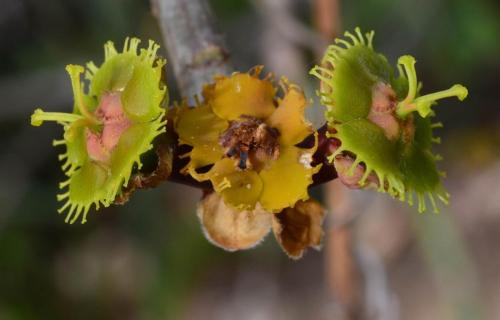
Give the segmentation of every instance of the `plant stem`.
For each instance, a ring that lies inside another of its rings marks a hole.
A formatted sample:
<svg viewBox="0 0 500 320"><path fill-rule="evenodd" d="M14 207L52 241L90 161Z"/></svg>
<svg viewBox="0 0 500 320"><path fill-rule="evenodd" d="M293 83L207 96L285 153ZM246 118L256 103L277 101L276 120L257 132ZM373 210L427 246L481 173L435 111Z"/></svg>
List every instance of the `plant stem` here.
<svg viewBox="0 0 500 320"><path fill-rule="evenodd" d="M193 97L201 92L203 85L212 81L215 74L229 75L233 70L228 58L228 54L221 34L216 31L214 25L214 17L206 0L152 0L153 14L157 17L170 60L170 63L173 67L179 89L183 97L187 97L192 102Z"/></svg>

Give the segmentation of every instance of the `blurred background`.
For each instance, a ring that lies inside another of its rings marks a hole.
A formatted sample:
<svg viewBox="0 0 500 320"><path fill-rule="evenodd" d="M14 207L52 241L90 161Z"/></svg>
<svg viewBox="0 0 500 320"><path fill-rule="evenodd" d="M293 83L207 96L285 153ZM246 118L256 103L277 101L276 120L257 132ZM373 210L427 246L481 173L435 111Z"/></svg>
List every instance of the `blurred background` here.
<svg viewBox="0 0 500 320"><path fill-rule="evenodd" d="M270 235L265 243L250 251L228 253L209 244L203 237L195 212L201 191L166 182L157 189L136 192L128 204L90 213L87 225L66 225L57 213L57 184L63 177L57 159L58 150L50 142L62 135L62 128L52 123L36 128L29 126L29 116L36 107L62 111L72 108L70 83L64 68L67 63L102 62L104 41L111 39L120 44L127 35L161 42L161 35L147 0L0 0L0 241L0 319L224 319L500 319L500 110L498 100L500 77L500 4L493 0L369 0L365 1L317 0L211 0L219 29L225 33L233 64L243 72L257 63L308 88L308 96L313 99L315 82L306 72L316 63L328 38L359 26L364 30L375 29L375 46L394 63L399 55L410 53L416 57L419 79L424 82L423 92L437 91L459 82L469 87L469 96L462 104L454 99L445 100L435 109L446 126L440 131L443 143L435 148L444 158L439 167L449 173L445 182L453 202L439 214L422 214L384 195L341 188L335 183L312 190L331 211L325 223L324 249L309 252L299 261L289 260ZM321 109L309 115L317 125L321 124ZM172 98L178 98L173 77L168 81Z"/></svg>

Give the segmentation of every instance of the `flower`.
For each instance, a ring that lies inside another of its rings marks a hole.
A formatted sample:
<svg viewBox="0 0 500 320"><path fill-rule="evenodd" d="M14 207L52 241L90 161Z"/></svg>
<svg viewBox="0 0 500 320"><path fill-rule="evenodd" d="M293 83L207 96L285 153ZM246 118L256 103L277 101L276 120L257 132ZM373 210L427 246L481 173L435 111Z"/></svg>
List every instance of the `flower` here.
<svg viewBox="0 0 500 320"><path fill-rule="evenodd" d="M339 177L352 186L378 185L378 191L387 192L393 196L412 205L414 193L417 196L419 212L426 211L426 197L430 202L435 212L439 212L435 197L447 204L449 196L442 186L441 177L444 173L437 171L436 162L442 158L432 153L432 143L439 143L440 139L433 136L433 129L441 127L442 123L430 123L434 113L431 108L439 99L455 96L462 100L467 96L467 89L461 85L454 85L450 89L420 96L421 85L417 82L414 57L407 55L400 57L398 61L399 76L395 76L394 71L384 56L374 51L372 44L374 31L363 35L358 27L354 34L345 32L346 39L335 39L335 45L328 46L321 66L315 66L310 73L320 79L321 83L319 93L322 103L327 107L326 116L331 137L340 141L341 145L330 157L338 171Z"/></svg>
<svg viewBox="0 0 500 320"><path fill-rule="evenodd" d="M185 104L178 108L174 126L179 138L179 143L191 146L192 150L182 156L190 159L183 171L199 181L210 181L215 191L220 194L227 205L238 210L252 210L258 205L265 211L275 213L285 208L294 206L297 201L309 199L308 187L312 182L312 176L319 170L319 166L311 167L312 156L317 146L305 150L296 146L315 131L305 118L304 113L307 102L302 90L285 79L281 81L283 92L283 98L276 98L277 90L268 76L262 80L258 76L263 67L258 67L249 73L235 73L228 77L224 76L216 77L215 82L203 88L203 102L198 101L196 107L188 108Z"/></svg>
<svg viewBox="0 0 500 320"><path fill-rule="evenodd" d="M64 161L62 168L68 179L59 185L65 191L57 197L59 201L65 201L58 213L67 212L65 222L74 223L80 216L82 223L86 222L87 213L93 204L98 209L100 205L109 206L127 183L135 165L140 169L141 165L140 155L152 148L152 141L156 136L165 131L166 120L164 120L165 111L161 106L167 98L166 87L161 80L162 70L166 61L155 56L159 46L151 40L147 49L137 49L141 40L134 38L126 38L122 52L117 52L113 43L108 41L105 45L105 62L98 68L93 62L87 63L87 69L77 65L69 65L65 68L70 75L75 103L72 113L61 113L47 112L37 109L31 117L31 124L38 127L45 121L55 121L64 127L63 139L54 141L54 146L65 145L67 151L58 158ZM81 82L81 76L83 72L89 83L87 89Z"/></svg>

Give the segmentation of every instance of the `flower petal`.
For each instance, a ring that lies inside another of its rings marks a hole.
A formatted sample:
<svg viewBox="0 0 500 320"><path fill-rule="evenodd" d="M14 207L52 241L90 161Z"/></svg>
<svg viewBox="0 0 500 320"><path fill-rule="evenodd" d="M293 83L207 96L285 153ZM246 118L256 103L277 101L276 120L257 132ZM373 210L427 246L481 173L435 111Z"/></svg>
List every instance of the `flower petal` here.
<svg viewBox="0 0 500 320"><path fill-rule="evenodd" d="M158 63L154 68L150 65L141 61L136 66L131 77L128 81L121 97L123 108L129 118L136 121L150 121L154 119L161 110L161 103L165 97L166 87L162 85L159 87L162 69L165 63Z"/></svg>
<svg viewBox="0 0 500 320"><path fill-rule="evenodd" d="M83 124L84 121L79 120L69 125L64 134L64 139L67 151L64 157L66 159L66 163L71 163L70 167L76 167L80 166L85 162L88 157L86 148L85 133L85 128L86 128Z"/></svg>
<svg viewBox="0 0 500 320"><path fill-rule="evenodd" d="M217 143L206 144L198 145L194 146L192 150L184 156L190 156L190 163L185 167L189 170L190 169L197 169L214 163L221 159L224 155L224 151L222 147Z"/></svg>
<svg viewBox="0 0 500 320"><path fill-rule="evenodd" d="M253 209L259 199L263 186L262 181L257 172L250 170L241 171L236 165L234 160L226 158L217 162L207 174L216 192L221 194L227 204L237 209L244 210Z"/></svg>
<svg viewBox="0 0 500 320"><path fill-rule="evenodd" d="M110 174L109 169L95 162L88 161L73 173L66 182L61 185L68 185L69 189L67 192L58 196L59 200L65 200L65 204L57 211L61 213L67 210L65 222L70 223L74 223L82 214L82 223L85 223L87 214L93 204L97 209L102 203L106 206L110 204L106 200L106 196L107 190L105 186L109 181Z"/></svg>
<svg viewBox="0 0 500 320"><path fill-rule="evenodd" d="M298 200L305 200L309 198L307 189L312 182L312 176L319 170L319 166L315 167L310 166L313 151L309 150L303 150L293 146L281 148L279 158L272 163L270 167L261 171L260 174L263 184L263 188L260 202L264 209L271 212L277 212L284 208L294 206Z"/></svg>
<svg viewBox="0 0 500 320"><path fill-rule="evenodd" d="M218 140L221 133L226 130L228 126L228 122L220 118L213 113L211 108L207 105L203 105L196 107L181 107L175 118L175 128L181 142L194 146L214 144L214 143L218 144Z"/></svg>
<svg viewBox="0 0 500 320"><path fill-rule="evenodd" d="M125 53L118 55L114 55L111 59L107 59L96 72L93 76L90 86L90 94L94 96L99 96L105 92L118 91L123 90L126 86L133 74L135 66L134 59L137 57L131 53ZM113 46L109 42L105 46Z"/></svg>
<svg viewBox="0 0 500 320"><path fill-rule="evenodd" d="M249 211L238 211L226 205L220 195L214 192L205 197L198 206L197 212L205 234L208 240L217 246L229 251L233 251L251 248L260 243L269 232L271 228L271 221L272 215L259 208Z"/></svg>
<svg viewBox="0 0 500 320"><path fill-rule="evenodd" d="M356 168L362 162L365 166L365 172L360 182L362 186L371 172L375 173L378 177L380 186L379 191L384 192L385 190L392 195L396 196L400 196L404 194L404 188L398 163L398 146L397 142L388 140L382 129L367 119L355 119L335 126L337 133L332 135L342 142L341 146L336 150L335 155L347 151L357 156L351 167L345 174L353 176ZM341 168L342 164L338 167Z"/></svg>
<svg viewBox="0 0 500 320"><path fill-rule="evenodd" d="M313 199L308 199L310 200L297 202L294 207L285 209L273 217L273 232L278 242L285 252L292 258L296 259L300 258L308 247L319 248L323 234L322 223L325 212L321 205Z"/></svg>
<svg viewBox="0 0 500 320"><path fill-rule="evenodd" d="M278 108L274 112L266 121L268 125L279 130L280 134L280 143L286 145L294 145L304 140L313 130L309 122L305 119L304 112L307 102L303 92L297 86L291 86L279 104Z"/></svg>
<svg viewBox="0 0 500 320"><path fill-rule="evenodd" d="M122 186L127 184L134 166L137 165L139 170L142 165L140 156L152 148L152 143L154 138L165 131L166 120L163 120L164 112L153 122L132 124L122 135L118 143L111 153L110 165L113 181L109 187L109 197L108 201L112 202Z"/></svg>
<svg viewBox="0 0 500 320"><path fill-rule="evenodd" d="M265 79L260 79L253 75L236 73L229 77L221 77L216 80L215 84L205 87L203 91L203 95L205 99L211 106L215 114L224 119L229 120L234 120L243 115L264 119L268 117L274 112L275 108L274 103L275 89L270 81Z"/></svg>

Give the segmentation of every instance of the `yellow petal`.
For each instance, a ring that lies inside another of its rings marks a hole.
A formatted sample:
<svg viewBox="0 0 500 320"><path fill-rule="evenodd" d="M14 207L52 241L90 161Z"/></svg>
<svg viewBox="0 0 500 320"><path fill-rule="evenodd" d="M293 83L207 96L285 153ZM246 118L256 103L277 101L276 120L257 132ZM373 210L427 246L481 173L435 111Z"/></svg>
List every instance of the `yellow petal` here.
<svg viewBox="0 0 500 320"><path fill-rule="evenodd" d="M271 221L272 215L260 208L250 211L238 211L226 205L220 195L214 192L207 196L200 202L197 212L205 234L209 241L222 248L229 251L233 251L250 248L261 242L271 229Z"/></svg>
<svg viewBox="0 0 500 320"><path fill-rule="evenodd" d="M217 143L205 143L207 144L198 145L194 146L192 150L185 156L190 156L190 161L186 168L190 169L197 169L216 162L222 158L224 154L223 148Z"/></svg>
<svg viewBox="0 0 500 320"><path fill-rule="evenodd" d="M235 160L225 158L215 163L215 164L210 170L207 175L211 181L214 188L217 193L221 194L227 204L235 208L242 210L253 209L259 199L262 189L262 182L260 177L255 171L249 170L241 171L236 165Z"/></svg>
<svg viewBox="0 0 500 320"><path fill-rule="evenodd" d="M303 92L298 87L292 86L286 93L275 112L270 117L266 122L270 126L279 130L280 134L280 143L286 145L294 145L304 140L313 130L309 122L305 119L304 112L307 102Z"/></svg>
<svg viewBox="0 0 500 320"><path fill-rule="evenodd" d="M260 202L264 209L271 212L278 212L284 208L289 207L293 207L298 200L305 200L309 198L307 188L312 182L312 176L319 170L319 166L312 168L310 164L312 157L313 150L303 150L293 146L281 147L279 158L272 163L270 167L261 171L260 174L263 184L263 188Z"/></svg>
<svg viewBox="0 0 500 320"><path fill-rule="evenodd" d="M215 114L224 119L229 120L234 120L243 115L251 116L263 119L269 117L275 109L273 101L276 91L272 84L269 80L263 80L252 75L241 73L236 73L229 77L221 77L216 80L215 84L204 87L203 94L206 102L210 104Z"/></svg>
<svg viewBox="0 0 500 320"><path fill-rule="evenodd" d="M296 259L300 258L308 247L319 248L323 234L322 223L325 211L319 203L312 199L308 199L310 200L297 202L293 208L287 208L274 216L272 225L274 234L278 242L285 252L292 258Z"/></svg>
<svg viewBox="0 0 500 320"><path fill-rule="evenodd" d="M181 142L194 146L201 145L208 145L214 143L218 143L219 135L228 128L228 122L216 116L212 111L210 107L206 105L199 106L191 108L187 107L182 107L177 114L175 122L175 128Z"/></svg>

